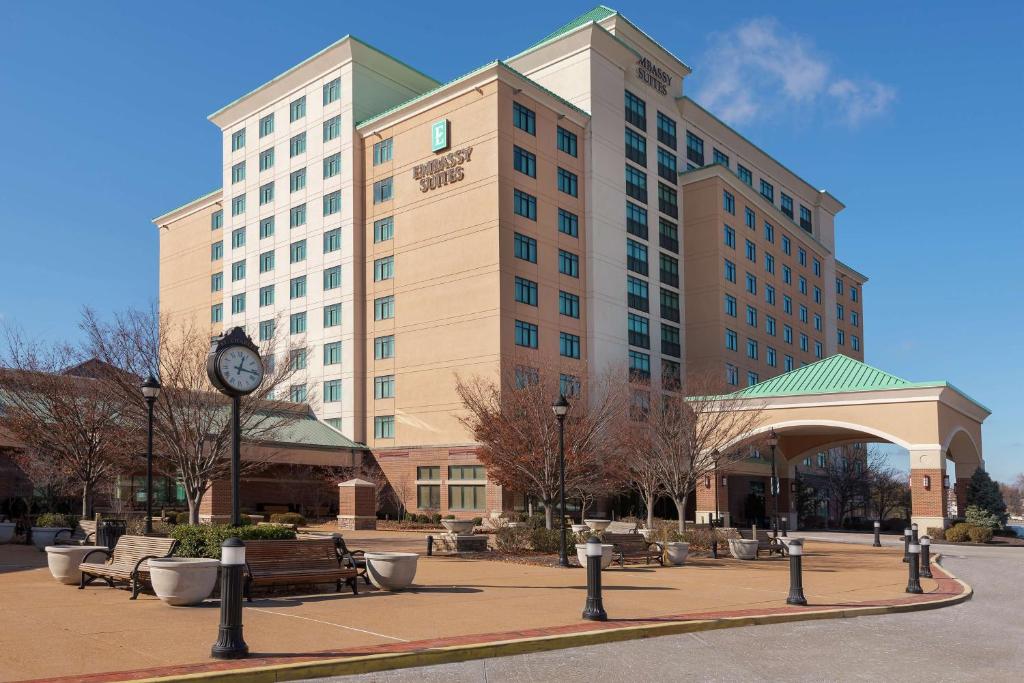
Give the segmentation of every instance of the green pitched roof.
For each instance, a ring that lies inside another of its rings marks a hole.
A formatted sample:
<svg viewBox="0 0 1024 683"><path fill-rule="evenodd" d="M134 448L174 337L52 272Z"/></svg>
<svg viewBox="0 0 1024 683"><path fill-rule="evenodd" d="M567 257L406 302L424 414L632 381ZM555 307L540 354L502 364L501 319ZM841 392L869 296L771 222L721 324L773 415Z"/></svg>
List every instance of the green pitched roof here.
<svg viewBox="0 0 1024 683"><path fill-rule="evenodd" d="M745 397L759 397L875 390L897 388L930 386L942 384L937 382L913 383L841 354L837 354L824 359L751 386L736 393Z"/></svg>
<svg viewBox="0 0 1024 683"><path fill-rule="evenodd" d="M617 11L603 5L599 5L562 26L552 33L530 47L532 48L544 43L572 30L593 21L598 22L610 16L617 14Z"/></svg>
<svg viewBox="0 0 1024 683"><path fill-rule="evenodd" d="M325 448L351 449L366 450L365 446L352 441L336 430L325 423L311 416L309 417L288 422L278 427L272 442L284 445L302 445Z"/></svg>

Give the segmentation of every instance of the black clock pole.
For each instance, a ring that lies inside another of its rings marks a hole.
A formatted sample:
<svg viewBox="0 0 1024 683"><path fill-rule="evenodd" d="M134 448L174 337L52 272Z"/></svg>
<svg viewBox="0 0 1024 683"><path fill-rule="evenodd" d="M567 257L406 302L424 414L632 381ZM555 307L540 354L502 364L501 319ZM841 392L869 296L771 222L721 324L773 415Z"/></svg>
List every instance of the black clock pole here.
<svg viewBox="0 0 1024 683"><path fill-rule="evenodd" d="M232 397L232 444L231 467L232 513L232 525L237 527L241 525L239 506L240 468L240 396L236 395Z"/></svg>

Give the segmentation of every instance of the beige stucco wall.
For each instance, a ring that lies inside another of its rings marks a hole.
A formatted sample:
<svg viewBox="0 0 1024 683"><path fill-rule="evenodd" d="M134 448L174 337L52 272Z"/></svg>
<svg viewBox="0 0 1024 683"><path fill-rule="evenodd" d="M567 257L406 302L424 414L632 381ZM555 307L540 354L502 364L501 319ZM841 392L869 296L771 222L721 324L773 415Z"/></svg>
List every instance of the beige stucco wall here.
<svg viewBox="0 0 1024 683"><path fill-rule="evenodd" d="M220 209L220 197L216 196L203 201L197 201L180 211L169 215L167 222L158 222L159 242L159 312L176 328L192 325L198 330L208 330L211 335L220 332L222 325L211 323L211 305L221 300L221 293L211 293L211 276L224 268L224 260L211 260L211 245L224 238L225 229L211 230L211 216ZM230 280L230 272L224 279Z"/></svg>

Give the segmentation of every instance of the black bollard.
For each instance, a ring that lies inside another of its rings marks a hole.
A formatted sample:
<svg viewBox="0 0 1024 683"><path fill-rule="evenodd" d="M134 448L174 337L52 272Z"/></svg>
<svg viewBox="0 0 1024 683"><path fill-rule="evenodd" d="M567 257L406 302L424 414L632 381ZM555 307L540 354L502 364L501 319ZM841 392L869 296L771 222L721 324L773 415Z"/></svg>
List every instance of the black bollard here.
<svg viewBox="0 0 1024 683"><path fill-rule="evenodd" d="M909 544L909 573L908 584L906 590L907 593L912 593L919 594L923 592L919 579L919 567L921 551L921 545L916 543Z"/></svg>
<svg viewBox="0 0 1024 683"><path fill-rule="evenodd" d="M434 540L434 538L431 534L426 536L427 552L426 552L427 556L432 556Z"/></svg>
<svg viewBox="0 0 1024 683"><path fill-rule="evenodd" d="M912 534L911 539L911 543L919 544L919 536L918 534L919 528L917 523L913 523L911 526L911 532Z"/></svg>
<svg viewBox="0 0 1024 683"><path fill-rule="evenodd" d="M881 547L880 538L880 528L881 524L880 521L875 521L873 525L874 527L874 536L873 547Z"/></svg>
<svg viewBox="0 0 1024 683"><path fill-rule="evenodd" d="M920 541L921 547L921 565L920 576L924 578L933 578L930 568L930 550L931 538L926 535L921 537Z"/></svg>
<svg viewBox="0 0 1024 683"><path fill-rule="evenodd" d="M711 543L712 559L718 559L717 536L717 522L713 520L710 528L711 538Z"/></svg>
<svg viewBox="0 0 1024 683"><path fill-rule="evenodd" d="M907 527L904 531L904 545L905 543L903 561L904 563L909 562L909 547L911 540L911 536L913 532L911 528Z"/></svg>
<svg viewBox="0 0 1024 683"><path fill-rule="evenodd" d="M788 532L788 517L782 520L782 524L781 537L788 537L787 530Z"/></svg>
<svg viewBox="0 0 1024 683"><path fill-rule="evenodd" d="M235 659L248 657L248 647L243 638L242 611L242 592L243 570L245 563L245 545L238 537L230 537L222 543L221 567L220 622L217 642L212 646L211 655L219 659Z"/></svg>
<svg viewBox="0 0 1024 683"><path fill-rule="evenodd" d="M795 539L789 542L788 550L790 558L790 591L785 603L792 605L806 605L807 602L803 592L802 581L802 557L803 551L801 539Z"/></svg>
<svg viewBox="0 0 1024 683"><path fill-rule="evenodd" d="M601 568L603 552L602 544L596 536L591 536L586 543L587 567L587 596L585 608L582 614L583 618L588 620L607 621L607 615L603 607L601 592Z"/></svg>

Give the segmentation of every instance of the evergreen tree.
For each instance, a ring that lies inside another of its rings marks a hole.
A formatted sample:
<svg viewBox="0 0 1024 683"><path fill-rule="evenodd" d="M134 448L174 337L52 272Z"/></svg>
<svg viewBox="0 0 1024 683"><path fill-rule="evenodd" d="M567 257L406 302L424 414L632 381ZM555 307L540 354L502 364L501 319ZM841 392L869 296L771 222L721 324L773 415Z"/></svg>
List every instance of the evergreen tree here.
<svg viewBox="0 0 1024 683"><path fill-rule="evenodd" d="M966 492L966 502L968 507L975 506L984 510L999 518L1000 525L1004 525L1007 519L1007 507L997 482L993 480L983 468L977 468L971 477Z"/></svg>

